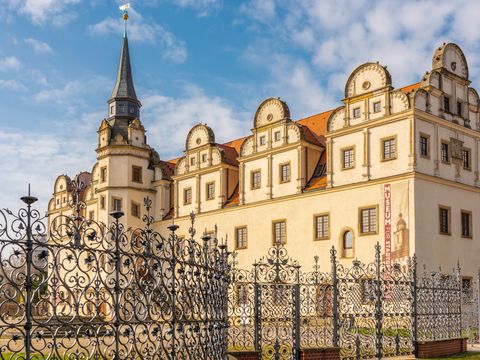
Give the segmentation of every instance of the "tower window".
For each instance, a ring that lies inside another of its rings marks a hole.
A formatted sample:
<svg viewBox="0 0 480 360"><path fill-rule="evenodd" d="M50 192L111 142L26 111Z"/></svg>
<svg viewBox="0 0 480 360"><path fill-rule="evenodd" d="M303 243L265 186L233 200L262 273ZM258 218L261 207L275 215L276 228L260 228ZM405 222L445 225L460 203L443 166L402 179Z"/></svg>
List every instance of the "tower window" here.
<svg viewBox="0 0 480 360"><path fill-rule="evenodd" d="M117 198L113 198L113 210L116 211L122 211L122 199Z"/></svg>
<svg viewBox="0 0 480 360"><path fill-rule="evenodd" d="M119 104L119 113L125 113L125 105L123 104Z"/></svg>
<svg viewBox="0 0 480 360"><path fill-rule="evenodd" d="M138 203L132 202L131 205L131 215L137 218L140 218L140 205Z"/></svg>
<svg viewBox="0 0 480 360"><path fill-rule="evenodd" d="M105 196L101 195L103 196L100 196L100 207L101 209L105 209Z"/></svg>
<svg viewBox="0 0 480 360"><path fill-rule="evenodd" d="M132 181L138 183L142 183L142 167L136 166L132 166Z"/></svg>
<svg viewBox="0 0 480 360"><path fill-rule="evenodd" d="M102 167L100 170L100 178L101 182L105 182L107 179L107 167Z"/></svg>
<svg viewBox="0 0 480 360"><path fill-rule="evenodd" d="M135 107L134 106L130 106L129 110L130 112L130 114L135 114Z"/></svg>
<svg viewBox="0 0 480 360"><path fill-rule="evenodd" d="M110 107L110 114L113 114L114 112L114 107L112 104Z"/></svg>
<svg viewBox="0 0 480 360"><path fill-rule="evenodd" d="M287 240L286 233L286 222L285 220L282 220L278 221L274 221L273 224L273 244L275 245L279 244L280 245L285 245Z"/></svg>

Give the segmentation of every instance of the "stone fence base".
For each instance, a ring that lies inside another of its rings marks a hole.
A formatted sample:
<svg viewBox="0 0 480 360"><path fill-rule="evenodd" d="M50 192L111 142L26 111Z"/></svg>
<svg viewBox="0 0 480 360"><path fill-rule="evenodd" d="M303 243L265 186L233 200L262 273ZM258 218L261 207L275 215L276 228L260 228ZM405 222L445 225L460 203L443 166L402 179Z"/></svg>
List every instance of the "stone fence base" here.
<svg viewBox="0 0 480 360"><path fill-rule="evenodd" d="M321 348L317 349L300 349L300 360L340 360L340 348ZM258 351L239 351L235 352L230 352L229 355L235 359L240 360L261 360L261 353Z"/></svg>
<svg viewBox="0 0 480 360"><path fill-rule="evenodd" d="M418 351L417 358L428 358L442 356L446 356L467 351L467 338L461 338L457 339L441 340L434 341L418 342Z"/></svg>

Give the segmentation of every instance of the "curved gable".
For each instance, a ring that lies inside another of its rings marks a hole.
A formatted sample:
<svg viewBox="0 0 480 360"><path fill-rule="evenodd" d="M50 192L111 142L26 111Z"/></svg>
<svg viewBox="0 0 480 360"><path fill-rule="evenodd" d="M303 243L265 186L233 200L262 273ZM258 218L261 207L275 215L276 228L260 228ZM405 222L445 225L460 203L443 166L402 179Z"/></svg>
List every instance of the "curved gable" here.
<svg viewBox="0 0 480 360"><path fill-rule="evenodd" d="M259 106L255 114L254 119L254 128L260 127L284 120L290 120L290 112L287 104L283 101L278 98L271 97L263 101Z"/></svg>
<svg viewBox="0 0 480 360"><path fill-rule="evenodd" d="M357 67L350 75L346 83L345 90L345 98L356 96L392 85L391 76L384 66L382 66L377 63L368 62Z"/></svg>

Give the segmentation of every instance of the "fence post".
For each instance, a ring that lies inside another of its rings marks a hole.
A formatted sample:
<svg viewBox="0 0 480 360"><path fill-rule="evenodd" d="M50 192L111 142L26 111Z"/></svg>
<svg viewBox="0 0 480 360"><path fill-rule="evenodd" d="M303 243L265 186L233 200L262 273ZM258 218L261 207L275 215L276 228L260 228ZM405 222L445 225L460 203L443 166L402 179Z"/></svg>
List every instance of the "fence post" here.
<svg viewBox="0 0 480 360"><path fill-rule="evenodd" d="M376 341L377 359L381 359L383 350L382 339L382 316L383 318L382 309L382 289L381 266L381 248L378 242L375 247L375 254L376 276L376 296L375 307L376 329Z"/></svg>
<svg viewBox="0 0 480 360"><path fill-rule="evenodd" d="M261 334L261 328L260 319L261 313L259 297L260 296L260 292L257 275L257 269L258 263L253 264L254 268L254 348L257 352L261 350L260 346L261 338L260 340Z"/></svg>
<svg viewBox="0 0 480 360"><path fill-rule="evenodd" d="M32 304L32 263L33 243L32 220L31 205L37 201L38 199L30 195L30 184L29 186L29 194L20 199L27 205L27 211L26 215L27 219L26 230L26 269L25 290L26 294L25 305L25 317L26 321L24 326L25 330L25 360L31 360L31 338L32 320L31 316Z"/></svg>
<svg viewBox="0 0 480 360"><path fill-rule="evenodd" d="M476 342L480 344L480 268L479 268L477 276L477 321L476 338Z"/></svg>
<svg viewBox="0 0 480 360"><path fill-rule="evenodd" d="M418 320L417 315L418 317L417 298L418 294L417 293L418 288L417 277L417 261L415 253L410 261L412 261L411 265L412 277L411 281L412 301L412 315L413 345L414 353L415 357L418 357Z"/></svg>
<svg viewBox="0 0 480 360"><path fill-rule="evenodd" d="M459 297L458 295L459 303L459 309L458 307L459 315L459 332L458 337L462 337L463 328L462 319L462 304L464 296L462 280L461 272L460 261L457 261L457 277L459 292Z"/></svg>
<svg viewBox="0 0 480 360"><path fill-rule="evenodd" d="M170 244L171 257L170 261L172 282L171 293L171 312L172 316L171 325L171 330L172 334L171 336L172 342L171 355L171 359L174 360L176 359L176 344L175 346L177 320L176 301L177 294L176 293L176 280L175 282L176 265L177 261L175 251L175 231L178 230L179 226L173 223L167 227L170 232L169 241L170 239Z"/></svg>
<svg viewBox="0 0 480 360"><path fill-rule="evenodd" d="M337 268L336 254L337 252L333 245L330 251L332 280L332 314L333 320L332 343L333 347L340 347L339 334L339 324L338 301L338 295L339 291L338 287Z"/></svg>
<svg viewBox="0 0 480 360"><path fill-rule="evenodd" d="M115 220L114 226L115 256L115 274L114 297L114 302L115 320L114 324L115 330L115 351L114 360L120 360L119 353L119 348L120 336L119 332L120 326L120 308L119 310L120 302L120 284L119 286L120 278L120 226L119 220L124 214L120 211L115 211L110 214Z"/></svg>
<svg viewBox="0 0 480 360"><path fill-rule="evenodd" d="M301 307L300 300L300 264L295 267L296 271L296 282L294 292L295 290L295 324L294 322L295 330L295 359L300 359L300 305Z"/></svg>

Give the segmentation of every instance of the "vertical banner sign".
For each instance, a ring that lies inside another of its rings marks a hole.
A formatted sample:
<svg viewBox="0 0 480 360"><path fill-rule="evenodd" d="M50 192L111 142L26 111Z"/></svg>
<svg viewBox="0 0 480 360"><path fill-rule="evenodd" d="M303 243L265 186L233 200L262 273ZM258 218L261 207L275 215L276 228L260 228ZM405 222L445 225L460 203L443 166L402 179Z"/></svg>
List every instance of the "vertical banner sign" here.
<svg viewBox="0 0 480 360"><path fill-rule="evenodd" d="M391 225L392 221L391 210L391 184L385 184L384 187L384 237L385 235L384 244L385 280L387 284L385 298L387 299L391 299L391 284L390 286L392 261L391 257L392 253L392 238Z"/></svg>

